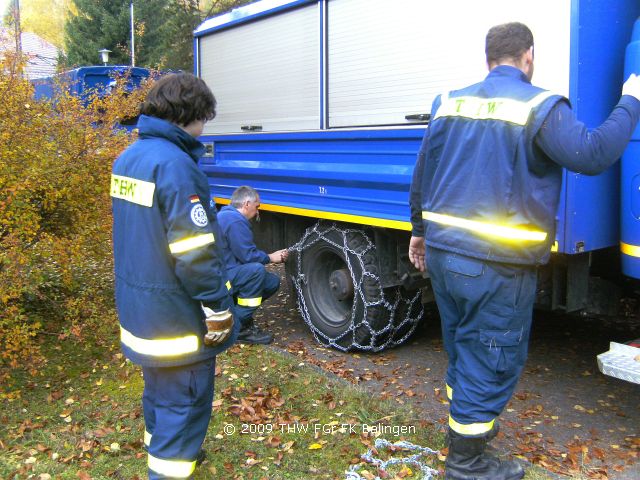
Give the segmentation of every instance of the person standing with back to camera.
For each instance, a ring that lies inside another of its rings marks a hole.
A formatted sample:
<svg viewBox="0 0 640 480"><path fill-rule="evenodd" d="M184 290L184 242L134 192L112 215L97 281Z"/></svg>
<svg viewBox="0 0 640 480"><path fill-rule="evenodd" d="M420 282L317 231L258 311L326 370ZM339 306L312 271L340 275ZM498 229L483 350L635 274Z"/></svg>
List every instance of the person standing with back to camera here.
<svg viewBox="0 0 640 480"><path fill-rule="evenodd" d="M149 479L190 478L195 468L205 458L202 446L211 417L216 355L232 345L237 335L239 324L233 321L233 301L224 264L216 243L220 237L215 211L209 208L209 187L206 177L196 166L205 149L198 140L205 122L215 117L216 100L204 82L189 73L165 75L152 87L143 104L138 125L140 138L122 153L113 165L111 184L115 273L116 303L120 324L122 350L128 359L142 367L144 379L143 408L145 424L144 442L148 453Z"/></svg>
<svg viewBox="0 0 640 480"><path fill-rule="evenodd" d="M507 480L520 479L525 475L522 466L514 461L503 461L484 452L487 444L498 432L497 419L512 395L525 364L537 281L537 266L547 263L555 236L555 216L558 206L563 168L592 176L604 171L621 156L640 117L640 78L633 74L623 85L622 97L607 120L599 127L590 131L576 119L567 99L531 85L534 68L534 38L528 27L516 22L491 27L486 38L486 60L490 72L484 81L437 97L433 102L431 119L418 154L410 194L412 233L408 257L419 271L428 270L441 318L443 338L449 362L445 380L450 404L448 439L449 452L445 464L445 479Z"/></svg>

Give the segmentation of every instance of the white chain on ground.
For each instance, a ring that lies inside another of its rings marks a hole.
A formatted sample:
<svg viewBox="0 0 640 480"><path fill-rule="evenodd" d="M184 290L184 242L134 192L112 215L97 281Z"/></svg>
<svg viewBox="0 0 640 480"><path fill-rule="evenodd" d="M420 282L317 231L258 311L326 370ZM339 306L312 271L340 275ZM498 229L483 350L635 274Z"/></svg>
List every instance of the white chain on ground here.
<svg viewBox="0 0 640 480"><path fill-rule="evenodd" d="M423 447L404 441L393 443L381 438L377 438L374 444L376 451L387 447L398 448L404 450L418 451L418 453L402 458L391 458L385 461L373 456L375 450L370 448L367 453L361 456L361 458L376 468L378 472L388 473L386 470L388 466L401 464L410 465L420 469L422 473L422 480L428 480L432 479L438 475L438 471L428 466L422 459L424 455L432 455L437 456L438 452L427 447ZM353 465L346 473L345 480L365 480L357 471L362 467L359 465ZM374 480L381 480L380 476L376 476Z"/></svg>
<svg viewBox="0 0 640 480"><path fill-rule="evenodd" d="M385 295L379 276L367 270L362 256L375 252L375 246L362 230L339 227L335 224L328 225L325 223L319 222L306 230L302 238L294 245L287 249L295 254L297 271L292 280L297 292L299 310L305 322L309 327L317 341L343 351L352 349L365 350L376 352L401 344L409 338L422 318L424 312L422 308L414 308L421 299L421 291L412 292L410 297L406 298L397 287L386 290L392 294ZM313 324L301 288L307 281L302 270L302 251L321 241L325 242L344 253L344 260L348 268L354 288L354 300L349 327L338 336L333 338L324 333ZM383 328L376 328L368 322L368 310L374 307L379 307L385 309L390 320ZM363 281L367 278L374 280L379 289L374 301L368 301L362 289ZM349 247L348 234L359 234L366 242L366 247L357 251ZM355 329L368 329L368 335L362 336L369 339L369 343L364 345L357 343ZM328 232L337 231L341 236L343 243L339 244L327 237ZM346 346L337 342L350 338L354 339ZM404 318L396 318L398 311L406 311ZM363 310L358 314L357 302L362 302ZM358 262L359 272L354 270L352 262ZM396 338L397 332L404 332L400 338ZM402 303L403 309L397 309ZM414 310L418 310L414 316Z"/></svg>

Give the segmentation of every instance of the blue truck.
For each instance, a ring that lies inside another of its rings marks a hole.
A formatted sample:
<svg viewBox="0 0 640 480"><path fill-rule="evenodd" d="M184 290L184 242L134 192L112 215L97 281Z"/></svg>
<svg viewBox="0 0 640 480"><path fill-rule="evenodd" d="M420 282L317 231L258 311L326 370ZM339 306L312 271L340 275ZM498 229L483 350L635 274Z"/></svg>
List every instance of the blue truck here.
<svg viewBox="0 0 640 480"><path fill-rule="evenodd" d="M107 93L118 77L128 76L128 88L136 88L150 76L150 71L144 67L115 66L85 66L63 72L53 76L35 79L30 82L34 85L36 99L48 99L53 98L60 93L61 88L67 89L70 94L86 99L92 93Z"/></svg>
<svg viewBox="0 0 640 480"><path fill-rule="evenodd" d="M423 317L422 305L432 300L428 281L408 264L407 249L410 233L408 193L417 152L428 121L431 102L440 93L475 82L485 77L484 36L491 25L516 20L528 24L536 40L535 84L569 97L578 118L591 128L601 124L619 98L625 72L625 51L633 35L640 42L640 27L633 25L640 14L640 4L635 0L541 0L537 2L490 0L482 2L407 0L262 0L205 21L194 32L195 73L209 83L218 101L218 116L206 125L202 139L209 149L199 164L209 179L213 203L227 205L234 188L248 183L260 192L262 220L255 228L264 249L292 246L286 272L301 315L319 341L339 349L377 351L406 341ZM595 178L565 171L552 262L539 270L538 308L571 312L614 313L623 278L640 278L640 230L639 167L627 162L617 165ZM633 217L623 220L631 204Z"/></svg>
<svg viewBox="0 0 640 480"><path fill-rule="evenodd" d="M86 66L73 69L48 77L35 79L31 81L34 88L34 96L36 100L47 99L53 100L63 92L67 92L82 99L86 102L94 95L102 96L109 93L116 84L117 78L127 78L127 83L125 87L129 91L139 87L143 81L150 77L151 73L149 69L138 67L109 65L105 66ZM119 123L130 130L137 122L137 118L123 120Z"/></svg>

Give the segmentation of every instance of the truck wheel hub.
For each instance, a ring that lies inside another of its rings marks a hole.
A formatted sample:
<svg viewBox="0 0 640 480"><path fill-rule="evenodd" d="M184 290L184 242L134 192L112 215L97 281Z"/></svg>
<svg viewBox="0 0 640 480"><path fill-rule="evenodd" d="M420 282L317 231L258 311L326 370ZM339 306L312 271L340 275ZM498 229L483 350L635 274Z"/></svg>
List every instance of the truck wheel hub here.
<svg viewBox="0 0 640 480"><path fill-rule="evenodd" d="M339 269L332 272L329 279L329 285L332 293L337 300L342 301L353 298L354 292L353 285L350 273L348 269Z"/></svg>

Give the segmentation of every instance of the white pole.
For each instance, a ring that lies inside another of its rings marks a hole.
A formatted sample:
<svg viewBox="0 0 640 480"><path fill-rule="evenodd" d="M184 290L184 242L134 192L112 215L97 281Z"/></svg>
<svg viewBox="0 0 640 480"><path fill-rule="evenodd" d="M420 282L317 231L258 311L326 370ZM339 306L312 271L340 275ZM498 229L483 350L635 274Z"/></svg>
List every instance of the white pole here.
<svg viewBox="0 0 640 480"><path fill-rule="evenodd" d="M131 0L130 3L130 8L131 30L131 66L135 68L135 40L134 13L134 9L133 0Z"/></svg>
<svg viewBox="0 0 640 480"><path fill-rule="evenodd" d="M15 33L16 51L16 55L19 59L22 55L21 29L20 14L20 5L19 0L14 0L14 23Z"/></svg>

